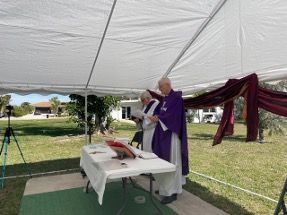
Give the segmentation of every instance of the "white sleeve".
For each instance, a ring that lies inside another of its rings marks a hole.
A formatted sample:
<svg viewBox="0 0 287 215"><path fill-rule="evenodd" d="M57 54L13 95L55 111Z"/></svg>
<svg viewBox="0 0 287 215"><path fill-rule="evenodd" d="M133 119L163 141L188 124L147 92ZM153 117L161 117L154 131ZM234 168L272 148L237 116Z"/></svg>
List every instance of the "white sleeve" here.
<svg viewBox="0 0 287 215"><path fill-rule="evenodd" d="M168 130L168 129L164 123L160 120L159 121L159 122L163 130L164 131Z"/></svg>
<svg viewBox="0 0 287 215"><path fill-rule="evenodd" d="M151 121L150 120L148 117L145 117L142 123L143 129L151 129L155 127L156 125L156 123L154 123Z"/></svg>

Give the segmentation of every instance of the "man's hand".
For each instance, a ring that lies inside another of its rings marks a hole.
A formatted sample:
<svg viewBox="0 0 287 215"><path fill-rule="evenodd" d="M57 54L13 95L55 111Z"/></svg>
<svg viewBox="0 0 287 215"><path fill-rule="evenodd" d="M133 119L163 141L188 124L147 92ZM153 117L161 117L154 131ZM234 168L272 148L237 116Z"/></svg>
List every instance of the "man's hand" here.
<svg viewBox="0 0 287 215"><path fill-rule="evenodd" d="M159 120L158 116L154 115L156 116L150 116L148 117L153 123L154 121L154 123L159 121Z"/></svg>

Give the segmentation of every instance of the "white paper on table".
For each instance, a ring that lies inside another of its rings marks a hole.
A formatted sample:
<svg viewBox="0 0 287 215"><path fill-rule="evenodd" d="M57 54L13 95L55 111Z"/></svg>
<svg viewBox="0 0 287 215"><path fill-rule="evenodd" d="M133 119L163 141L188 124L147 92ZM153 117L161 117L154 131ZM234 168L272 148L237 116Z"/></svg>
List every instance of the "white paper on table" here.
<svg viewBox="0 0 287 215"><path fill-rule="evenodd" d="M154 159L159 157L155 154L150 152L141 152L138 156L139 158L146 159Z"/></svg>

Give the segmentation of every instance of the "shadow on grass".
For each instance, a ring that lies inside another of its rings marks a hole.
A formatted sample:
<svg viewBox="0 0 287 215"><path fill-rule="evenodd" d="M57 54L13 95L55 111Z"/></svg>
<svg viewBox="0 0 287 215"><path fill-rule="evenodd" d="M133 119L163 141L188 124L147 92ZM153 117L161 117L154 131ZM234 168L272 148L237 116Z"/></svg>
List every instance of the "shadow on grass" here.
<svg viewBox="0 0 287 215"><path fill-rule="evenodd" d="M80 128L76 127L75 128L59 127L54 127L42 125L40 126L18 126L14 128L14 132L16 136L25 136L38 135L55 137L62 136L73 136L82 135L84 134L84 130Z"/></svg>
<svg viewBox="0 0 287 215"><path fill-rule="evenodd" d="M27 166L23 163L11 165L6 166L6 176L24 175L28 174L27 168L26 167L30 168L32 174L37 173L49 172L54 171L70 169L79 168L80 160L80 158L70 158L66 159L49 160L38 162L28 163ZM2 170L2 164L0 167Z"/></svg>
<svg viewBox="0 0 287 215"><path fill-rule="evenodd" d="M134 124L123 122L125 123L119 122L115 122L111 124L111 127L115 127L116 130L129 131L135 131L137 130L135 125Z"/></svg>
<svg viewBox="0 0 287 215"><path fill-rule="evenodd" d="M18 125L12 126L13 129L16 136L30 136L37 135L54 137L67 136L75 136L82 135L86 132L84 132L84 128L77 127L76 125L72 126L68 124L70 122L59 124L60 123L50 124L46 124L42 122L38 124L28 125L30 124L24 125ZM136 129L134 125L130 125L127 123L123 123L115 127L116 131L136 131ZM2 128L4 134L4 132L5 128Z"/></svg>
<svg viewBox="0 0 287 215"><path fill-rule="evenodd" d="M31 136L38 135L55 137L60 136L74 136L84 134L84 128L82 128L78 127L76 123L73 123L67 119L59 119L55 120L27 120L23 121L19 120L11 121L11 126L13 129L16 136ZM5 128L7 128L7 122L5 121L1 121L0 124L0 131L3 135Z"/></svg>
<svg viewBox="0 0 287 215"><path fill-rule="evenodd" d="M210 140L212 143L214 136L214 134L198 133L193 133L192 136L189 136L188 139L193 140ZM242 142L246 142L246 136L242 135L233 135L231 136L226 136L223 138L223 142L226 141Z"/></svg>
<svg viewBox="0 0 287 215"><path fill-rule="evenodd" d="M205 201L215 206L216 207L221 209L230 214L235 215L253 215L254 213L248 211L240 205L236 203L229 200L228 198L212 193L208 188L201 185L200 184L190 180L191 179L187 178L186 184L184 187L184 189L192 193L200 198Z"/></svg>

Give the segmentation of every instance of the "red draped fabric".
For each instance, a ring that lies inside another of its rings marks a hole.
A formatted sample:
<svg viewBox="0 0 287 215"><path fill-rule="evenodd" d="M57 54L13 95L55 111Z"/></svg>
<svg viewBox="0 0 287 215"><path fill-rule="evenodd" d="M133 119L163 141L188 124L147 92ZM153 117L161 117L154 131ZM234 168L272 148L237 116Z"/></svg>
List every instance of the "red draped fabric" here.
<svg viewBox="0 0 287 215"><path fill-rule="evenodd" d="M280 92L263 88L258 86L258 79L256 74L252 74L240 79L231 79L222 87L194 98L189 98L184 100L186 108L200 109L223 105L224 105L224 110L220 125L214 137L214 145L221 143L223 137L229 135L233 135L234 121L234 105L233 101L240 96L245 97L246 113L247 135L246 141L254 141L257 139L259 122L258 108L262 108L275 114L287 116L287 92ZM152 91L148 91L152 94L152 96L160 100L162 97L158 94Z"/></svg>
<svg viewBox="0 0 287 215"><path fill-rule="evenodd" d="M266 110L275 114L287 117L287 93L285 92L274 91L260 87L259 86L258 95L258 106Z"/></svg>

